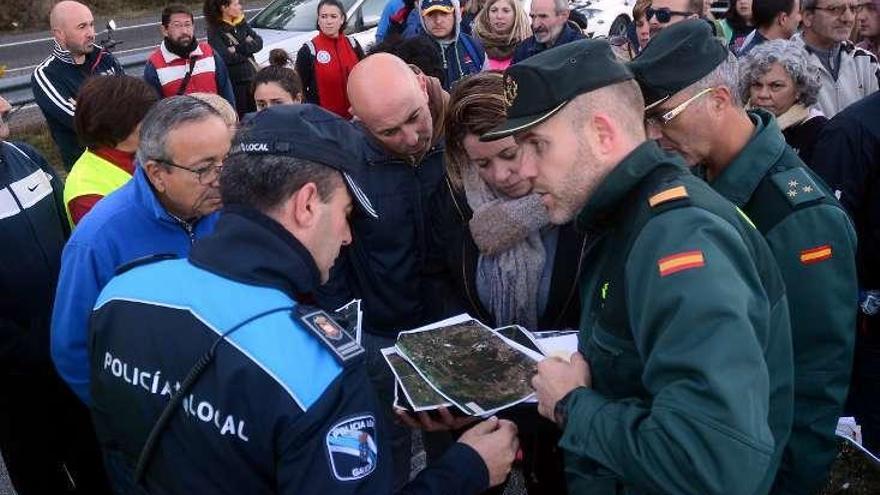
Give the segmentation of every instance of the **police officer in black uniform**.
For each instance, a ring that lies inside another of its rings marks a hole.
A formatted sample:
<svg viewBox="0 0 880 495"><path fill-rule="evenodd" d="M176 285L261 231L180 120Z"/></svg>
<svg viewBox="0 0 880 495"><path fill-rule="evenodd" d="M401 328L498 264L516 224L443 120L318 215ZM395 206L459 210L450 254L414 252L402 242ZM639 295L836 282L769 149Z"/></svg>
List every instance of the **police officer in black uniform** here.
<svg viewBox="0 0 880 495"><path fill-rule="evenodd" d="M124 270L105 287L93 312L91 352L92 391L95 421L103 448L124 459L122 470L135 484L151 493L308 494L391 493L392 469L388 434L363 362L363 349L341 326L331 333L320 326L337 325L328 314L308 305L309 294L325 281L341 247L351 242L348 218L357 202L365 214L374 210L356 182L362 158L352 145L359 142L351 124L313 105L272 107L255 116L243 131L221 174L221 193L226 207L213 235L196 243L187 259L150 260ZM467 431L439 462L424 471L404 489L404 493L475 494L504 481L517 450L516 429L512 423L492 418Z"/></svg>

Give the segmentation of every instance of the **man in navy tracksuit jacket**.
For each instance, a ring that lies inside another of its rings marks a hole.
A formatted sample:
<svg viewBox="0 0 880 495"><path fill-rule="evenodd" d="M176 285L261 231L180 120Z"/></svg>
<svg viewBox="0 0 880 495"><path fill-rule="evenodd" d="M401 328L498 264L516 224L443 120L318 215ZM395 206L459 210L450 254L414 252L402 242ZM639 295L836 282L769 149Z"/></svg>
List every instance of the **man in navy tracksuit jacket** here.
<svg viewBox="0 0 880 495"><path fill-rule="evenodd" d="M52 54L35 69L31 78L31 86L35 100L46 120L52 137L59 149L65 169L69 171L84 149L78 142L74 127L74 117L76 106L76 96L81 85L87 78L96 75L122 75L125 71L112 54L95 45L94 49L88 54L82 64L76 64L69 51L65 50L56 42Z"/></svg>
<svg viewBox="0 0 880 495"><path fill-rule="evenodd" d="M8 130L3 122L3 116L11 107L0 97L0 393L0 448L13 485L19 495L57 493L100 494L108 491L98 449L87 408L78 401L55 372L49 354L49 319L60 264L61 252L69 231L62 200L62 183L48 163L32 148L24 144L3 141ZM76 484L76 489L70 491L70 481L65 469Z"/></svg>
<svg viewBox="0 0 880 495"><path fill-rule="evenodd" d="M122 455L130 475L143 455L144 476L141 485L151 493L307 494L391 493L391 462L386 430L363 363L363 350L345 331L326 331L315 318L330 316L307 305L308 296L327 276L340 247L352 241L347 221L354 199L370 215L374 210L355 181L360 161L357 150L351 124L314 105L277 106L257 114L243 131L235 152L227 159L220 184L226 208L213 234L197 242L188 258L142 263L114 278L102 292L93 312L91 354L93 412L103 448ZM515 427L494 419L495 432L456 444L437 465L424 470L403 493L476 494L502 479L483 460L484 453L506 443L510 463L516 450ZM192 366L210 349L217 349L202 373L187 386ZM163 409L171 411L170 420L156 429L154 449L141 452ZM490 466L498 465L490 452Z"/></svg>

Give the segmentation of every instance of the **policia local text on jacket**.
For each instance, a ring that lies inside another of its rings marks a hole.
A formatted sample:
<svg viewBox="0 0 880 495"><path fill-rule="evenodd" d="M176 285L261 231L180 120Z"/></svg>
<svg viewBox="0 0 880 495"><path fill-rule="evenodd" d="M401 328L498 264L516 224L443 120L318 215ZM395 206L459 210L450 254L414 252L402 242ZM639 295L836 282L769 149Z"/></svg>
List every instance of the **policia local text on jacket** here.
<svg viewBox="0 0 880 495"><path fill-rule="evenodd" d="M792 405L791 337L784 285L772 254L762 236L736 208L688 171L680 158L662 152L652 141L635 149L600 184L578 216L577 224L593 241L584 264L580 350L591 364L592 388L576 388L568 398L561 446L566 452L569 493L659 493L754 494L770 487L759 487L786 442L791 425Z"/></svg>
<svg viewBox="0 0 880 495"><path fill-rule="evenodd" d="M85 79L94 75L120 75L124 73L123 69L112 54L95 45L82 64L76 64L70 53L55 42L53 53L34 70L31 79L31 87L37 104L45 117L53 139L59 149L65 169L69 171L84 149L79 144L74 128L73 120L76 107L76 95Z"/></svg>
<svg viewBox="0 0 880 495"><path fill-rule="evenodd" d="M343 361L299 319L312 310L298 302L320 284L319 270L307 249L278 222L254 210L228 206L212 235L196 243L188 259L168 260L134 268L113 279L101 294L94 313L91 368L94 379L94 412L103 448L122 453L132 468L148 435L173 390L221 333L242 325L217 345L215 358L195 384L161 436L143 480L150 493L174 493L338 495L360 493L391 494L391 455L386 430L361 354ZM488 487L488 471L476 451L459 442L404 489L403 494L476 494Z"/></svg>

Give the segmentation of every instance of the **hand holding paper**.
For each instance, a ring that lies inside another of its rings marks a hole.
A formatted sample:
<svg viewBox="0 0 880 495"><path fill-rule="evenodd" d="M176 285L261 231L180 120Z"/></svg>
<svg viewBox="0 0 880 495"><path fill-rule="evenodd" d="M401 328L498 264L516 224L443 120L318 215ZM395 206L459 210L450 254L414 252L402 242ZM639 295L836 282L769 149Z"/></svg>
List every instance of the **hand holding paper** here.
<svg viewBox="0 0 880 495"><path fill-rule="evenodd" d="M582 386L591 387L591 378L589 364L580 353L573 353L569 363L558 357L551 357L540 362L537 367L538 372L532 379L532 385L536 392L538 400L538 410L541 415L555 422L554 408L557 402L574 389Z"/></svg>

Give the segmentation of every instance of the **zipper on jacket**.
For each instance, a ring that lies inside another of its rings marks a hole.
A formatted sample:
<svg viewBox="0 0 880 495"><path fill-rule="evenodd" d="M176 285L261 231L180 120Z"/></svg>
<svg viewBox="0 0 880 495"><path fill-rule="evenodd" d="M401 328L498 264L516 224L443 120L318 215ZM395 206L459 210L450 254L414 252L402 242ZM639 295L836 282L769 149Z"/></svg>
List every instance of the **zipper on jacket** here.
<svg viewBox="0 0 880 495"><path fill-rule="evenodd" d="M181 219L176 216L169 213L169 216L171 216L187 234L189 238L191 245L196 241L194 230L194 226L187 222Z"/></svg>

